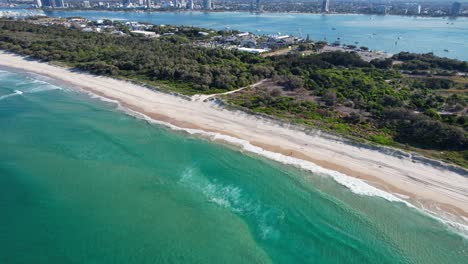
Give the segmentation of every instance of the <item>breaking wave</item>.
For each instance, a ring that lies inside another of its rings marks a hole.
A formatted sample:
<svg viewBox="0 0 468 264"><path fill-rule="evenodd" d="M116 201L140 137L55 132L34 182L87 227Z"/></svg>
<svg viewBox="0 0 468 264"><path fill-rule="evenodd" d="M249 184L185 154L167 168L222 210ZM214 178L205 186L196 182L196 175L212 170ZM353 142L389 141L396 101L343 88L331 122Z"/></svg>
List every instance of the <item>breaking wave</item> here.
<svg viewBox="0 0 468 264"><path fill-rule="evenodd" d="M280 163L293 166L317 175L328 176L335 180L339 184L347 188L354 193L359 195L375 197L379 197L391 202L395 202L402 203L409 207L419 211L439 221L449 227L459 231L458 233L468 239L468 226L458 222L449 220L453 218L447 215L443 215L424 208L420 209L407 201L395 195L372 186L360 179L352 177L342 173L321 167L315 163L284 155L280 153L275 153L253 145L249 142L238 138L213 132L209 132L198 129L182 128L163 121L156 120L144 114L122 106L119 101L107 98L82 89L82 91L94 98L107 102L113 103L117 105L117 109L137 118L142 119L150 123L164 126L172 130L184 132L214 141L223 142L239 147L242 150L258 155ZM213 198L212 201L222 206L232 205L232 201Z"/></svg>
<svg viewBox="0 0 468 264"><path fill-rule="evenodd" d="M220 207L225 208L236 214L244 216L249 216L249 218L254 219L258 235L263 239L276 239L280 236L280 232L276 226L278 224L284 219L284 212L253 199L248 195L239 187L233 185L221 183L215 180L211 181L202 175L197 169L192 167L193 168L188 168L183 172L179 182L181 185L186 186L202 194L206 198L208 202L213 203Z"/></svg>

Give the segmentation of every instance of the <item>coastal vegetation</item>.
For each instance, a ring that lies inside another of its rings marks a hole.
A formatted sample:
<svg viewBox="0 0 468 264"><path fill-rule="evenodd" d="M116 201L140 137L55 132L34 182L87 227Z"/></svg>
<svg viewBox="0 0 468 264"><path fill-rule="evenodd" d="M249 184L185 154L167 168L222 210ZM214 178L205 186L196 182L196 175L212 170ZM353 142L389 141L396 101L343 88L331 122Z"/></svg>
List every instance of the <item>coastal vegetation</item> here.
<svg viewBox="0 0 468 264"><path fill-rule="evenodd" d="M269 80L254 88L250 88L222 97L227 103L252 111L349 136L382 144L423 152L427 155L450 161L468 168L468 119L466 115L468 82L466 77L468 66L466 62L437 57L432 54L401 53L387 59L380 59L366 62L356 52L314 52L305 56L300 48L296 53L267 57L221 48L210 48L193 45L201 36L195 33L204 29L185 29L174 34L157 38L147 38L127 32L129 36L121 36L91 32L84 32L59 26L41 26L26 22L3 20L0 24L0 48L45 61L60 63L96 74L136 81L190 95L202 93L209 94L232 90L249 85L264 79ZM302 49L314 49L313 43ZM167 29L156 28L160 34Z"/></svg>
<svg viewBox="0 0 468 264"><path fill-rule="evenodd" d="M64 62L70 66L97 74L126 78L156 84L164 83L183 93L210 93L222 90L228 90L247 85L263 78L257 67L261 58L252 55L219 48L211 49L192 46L190 42L193 31L186 31L156 39L151 39L139 36L127 37L91 32L84 32L59 26L52 26L46 27L24 22L0 21L0 48L37 58L44 61L55 61ZM121 29L125 31L124 24Z"/></svg>

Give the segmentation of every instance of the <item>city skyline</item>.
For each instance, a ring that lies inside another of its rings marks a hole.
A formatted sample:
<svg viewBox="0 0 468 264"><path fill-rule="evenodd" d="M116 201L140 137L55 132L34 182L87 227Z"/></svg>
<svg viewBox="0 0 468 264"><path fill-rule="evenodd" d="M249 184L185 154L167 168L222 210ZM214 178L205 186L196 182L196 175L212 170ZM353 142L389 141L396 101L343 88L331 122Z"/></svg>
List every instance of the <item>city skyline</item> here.
<svg viewBox="0 0 468 264"><path fill-rule="evenodd" d="M101 9L136 8L150 8L156 10L177 9L200 10L235 11L268 12L292 12L315 13L329 13L338 14L342 13L359 14L403 15L434 16L468 16L468 12L465 1L441 2L410 1L400 1L396 0L390 1L378 0L366 2L360 1L335 0L331 2L328 0L316 0L314 1L302 0L291 2L284 2L275 0L266 2L259 0L227 0L223 1L203 0L199 0L195 1L191 0L178 1L168 0L120 0L122 1L112 0L103 1L95 0L82 1L70 0L32 0L33 6L37 8L97 8ZM15 0L0 0L0 1L11 3Z"/></svg>

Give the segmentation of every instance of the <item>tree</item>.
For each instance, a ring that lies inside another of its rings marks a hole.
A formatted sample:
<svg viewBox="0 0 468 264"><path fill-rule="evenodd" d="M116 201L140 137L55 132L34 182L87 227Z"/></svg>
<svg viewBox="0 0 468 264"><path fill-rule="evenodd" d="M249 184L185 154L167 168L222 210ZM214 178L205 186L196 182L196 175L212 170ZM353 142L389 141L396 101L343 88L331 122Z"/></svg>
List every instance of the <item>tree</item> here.
<svg viewBox="0 0 468 264"><path fill-rule="evenodd" d="M441 118L440 114L437 112L438 111L432 108L430 108L428 109L423 113L426 115L430 117L435 119L440 120Z"/></svg>
<svg viewBox="0 0 468 264"><path fill-rule="evenodd" d="M330 106L334 106L337 102L337 95L336 90L332 89L330 89L323 95L322 99L326 104L326 105Z"/></svg>
<svg viewBox="0 0 468 264"><path fill-rule="evenodd" d="M302 88L304 85L304 81L301 77L294 75L289 75L285 76L281 76L280 79L279 83L284 86L285 89L288 90L294 90L300 88Z"/></svg>
<svg viewBox="0 0 468 264"><path fill-rule="evenodd" d="M323 49L327 44L327 42L323 41L317 41L319 42L315 42L313 48L314 51L319 51Z"/></svg>

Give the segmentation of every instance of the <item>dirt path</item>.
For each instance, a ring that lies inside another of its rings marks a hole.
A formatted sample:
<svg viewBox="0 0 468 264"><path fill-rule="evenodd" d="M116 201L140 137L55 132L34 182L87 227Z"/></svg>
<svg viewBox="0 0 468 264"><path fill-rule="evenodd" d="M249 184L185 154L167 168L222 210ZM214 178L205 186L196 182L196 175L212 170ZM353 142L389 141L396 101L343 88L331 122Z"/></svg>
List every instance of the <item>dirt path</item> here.
<svg viewBox="0 0 468 264"><path fill-rule="evenodd" d="M264 79L254 84L247 86L234 90L223 93L212 94L208 95L200 94L193 95L191 98L192 101L205 101L209 99L210 98L221 95L226 95L234 93L240 91L249 87L251 87L253 88L259 85L260 85L266 81L268 80L266 79Z"/></svg>

